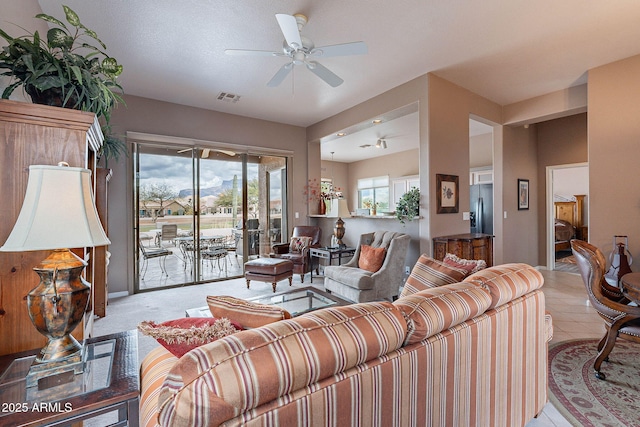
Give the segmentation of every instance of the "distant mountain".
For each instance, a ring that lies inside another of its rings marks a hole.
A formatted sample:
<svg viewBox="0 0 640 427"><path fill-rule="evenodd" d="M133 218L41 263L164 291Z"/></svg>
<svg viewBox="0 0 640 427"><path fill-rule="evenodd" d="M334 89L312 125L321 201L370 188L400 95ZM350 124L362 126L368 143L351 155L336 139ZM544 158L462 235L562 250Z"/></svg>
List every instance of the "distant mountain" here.
<svg viewBox="0 0 640 427"><path fill-rule="evenodd" d="M224 180L221 185L213 187L203 188L200 189L200 197L213 196L217 196L224 191L232 189L233 185L233 179L229 180ZM179 192L178 198L185 198L189 197L193 195L193 189L184 189ZM240 186L239 180L238 185Z"/></svg>

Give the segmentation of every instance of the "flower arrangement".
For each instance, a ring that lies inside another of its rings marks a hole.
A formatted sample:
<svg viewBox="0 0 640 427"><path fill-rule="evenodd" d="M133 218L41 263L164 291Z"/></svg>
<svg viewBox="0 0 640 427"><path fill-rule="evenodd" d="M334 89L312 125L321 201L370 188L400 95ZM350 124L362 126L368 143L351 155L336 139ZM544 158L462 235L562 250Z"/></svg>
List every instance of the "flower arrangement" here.
<svg viewBox="0 0 640 427"><path fill-rule="evenodd" d="M308 180L308 184L304 188L303 195L307 197L308 201L323 200L327 201L333 199L342 197L342 193L339 188L335 188L328 183L320 181L314 178Z"/></svg>

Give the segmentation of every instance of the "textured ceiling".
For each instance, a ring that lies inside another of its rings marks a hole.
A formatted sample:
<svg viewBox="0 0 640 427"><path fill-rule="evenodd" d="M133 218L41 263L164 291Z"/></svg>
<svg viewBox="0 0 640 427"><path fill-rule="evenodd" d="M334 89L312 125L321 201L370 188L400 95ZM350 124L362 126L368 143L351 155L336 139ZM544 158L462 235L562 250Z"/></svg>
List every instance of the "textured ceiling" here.
<svg viewBox="0 0 640 427"><path fill-rule="evenodd" d="M181 0L38 0L44 12L62 18L62 2L74 9L87 27L94 29L107 45L108 51L126 68L120 80L128 94L301 126L311 125L420 75L431 72L503 105L584 83L588 69L640 53L640 0L482 0L427 0L315 0ZM368 46L368 55L327 58L318 61L345 80L341 86L332 88L303 67L297 66L278 88L269 88L265 85L286 60L279 57L228 56L223 52L226 48L269 50L281 49L283 37L275 17L276 13L303 13L310 19L302 32L320 46L363 40ZM240 100L234 104L215 99L222 91L240 95Z"/></svg>

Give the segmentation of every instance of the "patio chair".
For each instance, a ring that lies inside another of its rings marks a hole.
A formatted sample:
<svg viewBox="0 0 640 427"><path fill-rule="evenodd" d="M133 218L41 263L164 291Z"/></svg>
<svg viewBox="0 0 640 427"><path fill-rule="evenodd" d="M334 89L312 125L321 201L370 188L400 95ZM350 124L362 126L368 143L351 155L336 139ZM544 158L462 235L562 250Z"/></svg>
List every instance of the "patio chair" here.
<svg viewBox="0 0 640 427"><path fill-rule="evenodd" d="M164 241L169 241L175 247L175 240L178 236L178 229L177 224L164 224L161 226L160 241L161 248Z"/></svg>
<svg viewBox="0 0 640 427"><path fill-rule="evenodd" d="M144 246L139 239L139 247L142 255L143 261L141 268L141 280L144 280L148 267L148 259L159 258L159 263L161 270L164 275L168 276L166 268L166 257L173 254L170 250L163 248L148 248Z"/></svg>

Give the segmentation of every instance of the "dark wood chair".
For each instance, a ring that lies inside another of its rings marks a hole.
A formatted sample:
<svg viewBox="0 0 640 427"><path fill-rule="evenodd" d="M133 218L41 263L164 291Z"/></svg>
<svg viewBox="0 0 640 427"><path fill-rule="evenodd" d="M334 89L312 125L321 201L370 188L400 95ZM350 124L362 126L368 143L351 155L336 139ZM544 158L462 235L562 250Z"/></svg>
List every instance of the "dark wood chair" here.
<svg viewBox="0 0 640 427"><path fill-rule="evenodd" d="M320 227L316 226L295 226L291 237L311 237L311 242L309 246L299 253L294 253L290 252L290 243L282 243L273 245L270 257L287 259L293 262L293 274L300 274L301 282L304 283L304 275L312 270L311 259L309 252L309 248L320 247L321 231Z"/></svg>
<svg viewBox="0 0 640 427"><path fill-rule="evenodd" d="M600 370L601 365L608 357L614 346L617 338L640 342L640 307L627 305L628 301L618 287L609 285L603 277L606 270L606 261L604 256L598 248L586 242L578 240L571 240L571 247L587 291L591 305L605 322L606 333L597 345L598 354L594 364L595 377L603 380L607 377Z"/></svg>

